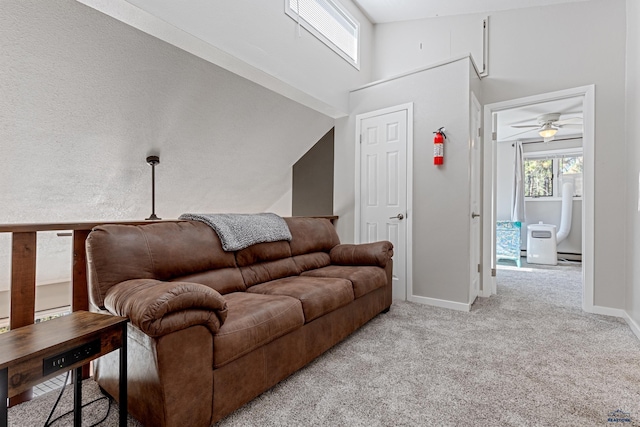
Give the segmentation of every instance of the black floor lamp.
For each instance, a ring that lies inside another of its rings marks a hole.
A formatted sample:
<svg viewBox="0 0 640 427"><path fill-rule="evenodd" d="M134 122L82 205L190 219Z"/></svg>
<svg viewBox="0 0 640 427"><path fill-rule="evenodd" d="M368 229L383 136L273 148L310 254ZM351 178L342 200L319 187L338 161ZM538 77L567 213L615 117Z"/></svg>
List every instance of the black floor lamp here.
<svg viewBox="0 0 640 427"><path fill-rule="evenodd" d="M156 216L155 211L155 166L160 163L159 156L148 156L146 159L147 163L152 166L152 212L149 218L146 218L146 220L157 220L161 219Z"/></svg>

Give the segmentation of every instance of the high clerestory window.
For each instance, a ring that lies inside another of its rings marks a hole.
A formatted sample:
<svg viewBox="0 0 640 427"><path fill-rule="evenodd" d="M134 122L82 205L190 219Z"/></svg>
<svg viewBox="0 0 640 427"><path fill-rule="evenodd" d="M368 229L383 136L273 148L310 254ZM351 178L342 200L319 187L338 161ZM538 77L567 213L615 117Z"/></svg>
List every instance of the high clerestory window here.
<svg viewBox="0 0 640 427"><path fill-rule="evenodd" d="M359 23L341 6L337 2L330 0L285 0L285 13L323 42L356 68L359 69Z"/></svg>

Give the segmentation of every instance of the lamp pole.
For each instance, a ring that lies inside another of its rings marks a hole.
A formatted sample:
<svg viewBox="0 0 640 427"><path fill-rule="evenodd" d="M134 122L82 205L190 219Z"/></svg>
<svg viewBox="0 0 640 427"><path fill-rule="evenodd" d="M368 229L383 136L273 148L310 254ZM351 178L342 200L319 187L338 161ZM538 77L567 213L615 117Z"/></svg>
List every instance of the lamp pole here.
<svg viewBox="0 0 640 427"><path fill-rule="evenodd" d="M146 159L147 163L152 166L152 212L149 218L146 218L146 220L157 220L161 219L156 216L155 211L155 166L159 164L160 162L159 156L148 156Z"/></svg>

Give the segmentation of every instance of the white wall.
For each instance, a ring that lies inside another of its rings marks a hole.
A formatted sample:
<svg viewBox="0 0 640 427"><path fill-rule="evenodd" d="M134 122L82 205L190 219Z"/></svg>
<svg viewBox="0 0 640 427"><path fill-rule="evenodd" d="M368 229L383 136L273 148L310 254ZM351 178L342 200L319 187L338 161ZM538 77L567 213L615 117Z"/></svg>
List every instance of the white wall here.
<svg viewBox="0 0 640 427"><path fill-rule="evenodd" d="M108 0L79 0L106 13L131 23L170 43L175 44L229 70L333 117L345 116L348 112L348 90L371 81L372 42L373 26L351 0L339 0L340 4L360 22L360 70L356 69L303 28L298 36L297 23L284 13L284 0L274 1L216 1L200 0L190 1L188 7L184 2L141 0ZM171 31L173 26L188 30L184 32Z"/></svg>
<svg viewBox="0 0 640 427"><path fill-rule="evenodd" d="M434 63L463 55L471 54L477 67L482 70L483 62L483 20L488 15L484 14L470 14L466 15L449 16L427 19L379 24L374 26L373 80L383 79Z"/></svg>
<svg viewBox="0 0 640 427"><path fill-rule="evenodd" d="M482 81L485 104L497 102L587 85L595 84L596 119L595 130L595 226L594 305L623 309L625 296L625 258L610 248L622 248L626 239L625 221L622 215L627 205L625 191L615 191L628 177L621 162L627 151L625 139L625 82L626 0L592 0L587 2L571 3L499 12L490 14L489 49L489 76ZM432 18L409 24L412 29L417 26L425 29L419 35L407 29L404 45L415 46L426 36L432 37L433 43L448 45L449 33L430 34L428 28L440 18ZM399 48L381 45L374 53L375 58L394 54L395 62L393 71L416 68L416 56ZM450 26L459 18L460 26L466 27L468 18L451 17ZM379 66L373 73L378 77L386 77ZM425 58L425 64L442 58Z"/></svg>
<svg viewBox="0 0 640 427"><path fill-rule="evenodd" d="M626 140L627 150L626 154L627 180L627 237L627 255L626 260L627 288L625 309L630 317L636 333L640 338L640 261L640 212L639 208L640 190L638 181L640 172L640 120L640 69L640 3L636 0L627 0L627 54L626 97Z"/></svg>
<svg viewBox="0 0 640 427"><path fill-rule="evenodd" d="M511 206L515 149L510 142L498 142L497 147L497 159L496 163L497 173L497 196L496 210L497 220L511 220ZM521 227L521 249L526 249L527 230L526 226L530 224L537 224L540 220L547 224L554 224L559 230L561 214L561 200L525 200L526 221ZM573 200L571 230L566 239L558 245L558 253L582 254L582 199ZM559 141L549 144L527 144L523 145L525 153L537 151L547 151L553 149L561 149L578 147L582 144L581 139L572 141Z"/></svg>
<svg viewBox="0 0 640 427"><path fill-rule="evenodd" d="M4 0L0 17L0 38L2 42L0 114L0 143L2 147L0 162L0 223L59 222L102 220L145 219L151 212L151 167L144 162L148 154L159 154L161 162L156 168L156 213L163 218L175 218L183 212L253 212L274 209L290 215L291 169L294 163L332 127L334 120L72 0ZM38 282L62 281L70 276L70 239L44 235L39 240L48 247L50 263L38 264ZM9 264L9 235L0 236L0 290L7 287Z"/></svg>
<svg viewBox="0 0 640 427"><path fill-rule="evenodd" d="M469 292L469 144L470 63L468 57L452 63L354 91L350 97L351 114L348 119L336 122L334 206L339 219L337 227L343 241L353 240L354 232L353 218L355 206L355 138L356 115L410 102L414 103L413 211L408 214L413 216L413 295L467 304ZM446 156L444 165L440 167L433 166L433 131L443 126L447 128Z"/></svg>

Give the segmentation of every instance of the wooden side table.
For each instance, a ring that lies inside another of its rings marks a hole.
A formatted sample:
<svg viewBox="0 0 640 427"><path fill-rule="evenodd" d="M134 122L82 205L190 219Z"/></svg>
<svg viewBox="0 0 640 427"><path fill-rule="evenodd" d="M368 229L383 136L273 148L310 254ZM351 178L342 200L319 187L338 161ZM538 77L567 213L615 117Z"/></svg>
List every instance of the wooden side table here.
<svg viewBox="0 0 640 427"><path fill-rule="evenodd" d="M39 383L72 369L74 370L74 426L81 427L81 394L82 366L95 359L117 349L120 353L119 414L119 426L126 427L127 421L127 355L126 351L127 333L127 318L76 310L71 314L40 323L18 328L0 335L0 427L8 427L7 399L21 393Z"/></svg>

